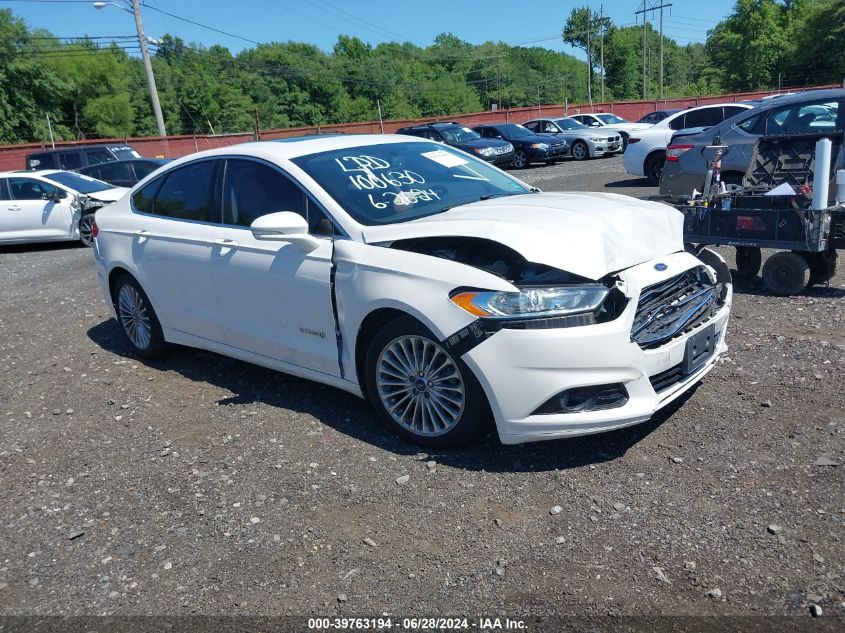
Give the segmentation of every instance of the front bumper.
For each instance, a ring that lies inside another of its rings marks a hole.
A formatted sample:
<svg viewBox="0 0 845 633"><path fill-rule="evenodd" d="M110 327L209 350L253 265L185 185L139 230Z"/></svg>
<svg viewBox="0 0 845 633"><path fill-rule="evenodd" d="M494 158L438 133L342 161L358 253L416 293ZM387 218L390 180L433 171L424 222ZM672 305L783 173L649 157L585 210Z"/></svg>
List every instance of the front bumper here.
<svg viewBox="0 0 845 633"><path fill-rule="evenodd" d="M506 153L487 156L478 154L474 154L476 157L496 166L508 166L512 164L514 156L514 150Z"/></svg>
<svg viewBox="0 0 845 633"><path fill-rule="evenodd" d="M612 141L589 141L592 145L592 154L595 156L599 156L621 152L623 151L623 143L621 137L617 137L617 139Z"/></svg>
<svg viewBox="0 0 845 633"><path fill-rule="evenodd" d="M653 262L646 262L621 274L630 300L622 315L613 321L589 326L539 330L502 329L464 355L463 359L474 372L486 393L495 418L500 439L505 445L603 432L647 421L656 412L686 392L715 366L719 357L727 351L725 337L732 296L729 292L721 309L709 319L692 330L654 349L643 349L631 340L631 330L641 289L660 280L653 268ZM625 404L615 408L568 413L533 414L541 405L565 390L622 382L629 396ZM658 385L656 392L651 379L683 364L687 339L711 325L715 328L717 341L713 355L692 373ZM664 279L701 263L687 253L677 253L659 261L669 264L670 273L661 273Z"/></svg>

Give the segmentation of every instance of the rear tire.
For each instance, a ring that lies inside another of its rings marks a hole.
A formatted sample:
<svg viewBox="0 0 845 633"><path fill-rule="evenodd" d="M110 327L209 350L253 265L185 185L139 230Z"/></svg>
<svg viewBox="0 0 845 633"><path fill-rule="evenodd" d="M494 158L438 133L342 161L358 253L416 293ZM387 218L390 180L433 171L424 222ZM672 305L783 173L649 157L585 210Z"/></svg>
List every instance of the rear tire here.
<svg viewBox="0 0 845 633"><path fill-rule="evenodd" d="M650 185L655 186L659 186L663 167L665 163L665 153L659 152L648 157L644 165L644 174Z"/></svg>
<svg viewBox="0 0 845 633"><path fill-rule="evenodd" d="M407 316L395 319L381 328L368 346L364 367L366 391L381 421L407 441L431 448L442 448L459 446L467 443L477 435L489 413L486 397L472 372L463 361L446 350L429 330L415 319Z"/></svg>
<svg viewBox="0 0 845 633"><path fill-rule="evenodd" d="M752 247L744 247L738 246L736 249L736 265L738 276L744 279L751 279L757 276L760 270L761 266L762 257L760 248Z"/></svg>
<svg viewBox="0 0 845 633"><path fill-rule="evenodd" d="M134 352L146 358L151 359L161 356L167 348L160 323L148 297L135 279L130 274L122 274L115 283L112 296L118 323L125 339Z"/></svg>
<svg viewBox="0 0 845 633"><path fill-rule="evenodd" d="M789 296L797 294L806 288L810 279L810 268L805 259L799 254L791 252L778 252L767 259L763 267L763 277L766 288L775 294L783 296Z"/></svg>

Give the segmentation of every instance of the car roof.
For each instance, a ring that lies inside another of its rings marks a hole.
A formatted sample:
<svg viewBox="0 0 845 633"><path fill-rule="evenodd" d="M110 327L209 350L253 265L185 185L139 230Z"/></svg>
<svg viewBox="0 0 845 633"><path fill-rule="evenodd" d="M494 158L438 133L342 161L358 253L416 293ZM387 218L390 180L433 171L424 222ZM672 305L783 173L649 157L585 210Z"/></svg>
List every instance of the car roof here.
<svg viewBox="0 0 845 633"><path fill-rule="evenodd" d="M90 164L79 169L81 170L99 167L105 165L117 165L140 162L148 162L162 165L171 162L172 159L158 158L150 158L142 157L140 158L125 159L113 161L108 161Z"/></svg>
<svg viewBox="0 0 845 633"><path fill-rule="evenodd" d="M28 176L39 176L41 177L56 173L65 172L68 170L45 169L47 170L16 170L0 172L0 178L24 174Z"/></svg>
<svg viewBox="0 0 845 633"><path fill-rule="evenodd" d="M62 146L48 149L46 148L31 153L33 154L46 154L67 151L80 151L93 148L131 148L132 146L124 142L116 142L112 143L95 143L82 145L68 146Z"/></svg>
<svg viewBox="0 0 845 633"><path fill-rule="evenodd" d="M414 136L399 134L346 134L344 135L322 135L261 141L254 141L212 149L190 154L171 162L168 166L175 166L201 158L221 156L251 156L263 158L271 161L278 160L289 160L303 156L330 151L385 144L408 143L425 143L441 149L441 144Z"/></svg>

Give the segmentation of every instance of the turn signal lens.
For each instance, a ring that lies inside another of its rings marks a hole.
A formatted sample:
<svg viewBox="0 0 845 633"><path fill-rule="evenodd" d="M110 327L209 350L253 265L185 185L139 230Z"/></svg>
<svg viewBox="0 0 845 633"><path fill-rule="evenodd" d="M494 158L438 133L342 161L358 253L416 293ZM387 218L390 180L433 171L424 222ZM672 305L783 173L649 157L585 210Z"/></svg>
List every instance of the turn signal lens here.
<svg viewBox="0 0 845 633"><path fill-rule="evenodd" d="M452 302L466 311L475 316L482 317L490 316L490 314L479 307L473 304L473 300L480 294L476 292L462 292L451 297Z"/></svg>
<svg viewBox="0 0 845 633"><path fill-rule="evenodd" d="M92 237L95 238L98 236L99 230L95 219L92 224Z"/></svg>
<svg viewBox="0 0 845 633"><path fill-rule="evenodd" d="M591 312L598 308L607 296L609 291L605 286L598 284L585 284L576 286L544 287L525 287L516 292L498 292L468 291L455 294L450 298L454 303L474 316L501 319L516 318L561 316Z"/></svg>

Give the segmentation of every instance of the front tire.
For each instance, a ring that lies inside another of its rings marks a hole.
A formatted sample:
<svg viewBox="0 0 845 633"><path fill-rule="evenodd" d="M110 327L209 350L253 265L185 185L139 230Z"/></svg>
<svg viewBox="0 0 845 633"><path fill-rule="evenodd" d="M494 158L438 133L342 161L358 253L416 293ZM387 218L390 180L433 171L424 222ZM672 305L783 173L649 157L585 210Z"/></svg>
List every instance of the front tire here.
<svg viewBox="0 0 845 633"><path fill-rule="evenodd" d="M572 145L571 153L573 158L576 160L581 161L588 159L590 156L589 148L585 142L578 140L580 141L575 141Z"/></svg>
<svg viewBox="0 0 845 633"><path fill-rule="evenodd" d="M512 166L516 169L523 169L530 166L527 155L524 150L517 150L514 155Z"/></svg>
<svg viewBox="0 0 845 633"><path fill-rule="evenodd" d="M124 274L119 277L114 286L113 295L113 300L118 321L125 340L136 353L148 359L156 358L164 353L167 347L163 335L162 328L148 297L134 278L128 274Z"/></svg>
<svg viewBox="0 0 845 633"><path fill-rule="evenodd" d="M94 238L93 235L93 226L95 218L95 213L88 213L80 218L78 225L79 236L81 244L86 247L92 247Z"/></svg>
<svg viewBox="0 0 845 633"><path fill-rule="evenodd" d="M428 329L411 317L401 317L383 326L369 344L365 361L365 382L368 395L380 419L391 429L410 442L432 448L443 448L463 445L477 435L489 411L483 391L471 371L462 360L445 349Z"/></svg>
<svg viewBox="0 0 845 633"><path fill-rule="evenodd" d="M756 247L750 247L738 246L736 249L736 267L738 275L742 278L747 279L755 278L760 271L762 258L761 249Z"/></svg>

